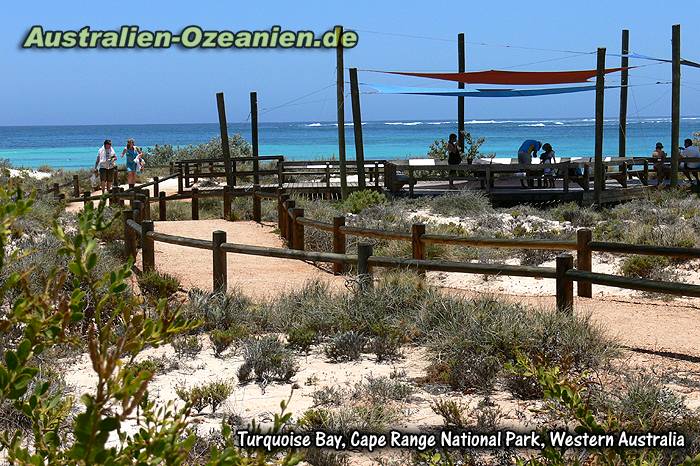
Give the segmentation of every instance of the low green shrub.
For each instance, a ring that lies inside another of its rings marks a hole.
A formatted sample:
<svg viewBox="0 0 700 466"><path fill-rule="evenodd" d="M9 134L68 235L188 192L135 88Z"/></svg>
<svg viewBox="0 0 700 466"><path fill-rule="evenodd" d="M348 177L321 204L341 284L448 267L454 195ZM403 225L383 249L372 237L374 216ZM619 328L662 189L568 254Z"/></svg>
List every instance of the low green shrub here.
<svg viewBox="0 0 700 466"><path fill-rule="evenodd" d="M302 327L293 327L288 331L287 341L288 347L299 350L303 353L308 353L311 346L317 342L318 338L318 332L312 328Z"/></svg>
<svg viewBox="0 0 700 466"><path fill-rule="evenodd" d="M349 361L358 360L364 350L367 343L367 338L363 335L353 331L337 333L326 346L324 350L325 355L330 359L335 362Z"/></svg>
<svg viewBox="0 0 700 466"><path fill-rule="evenodd" d="M190 319L201 321L198 331L203 332L210 331L215 329L226 330L233 326L241 325L251 330L256 329L256 315L251 302L239 289L235 288L226 292L211 292L193 288L188 293L188 300L182 309L183 315Z"/></svg>
<svg viewBox="0 0 700 466"><path fill-rule="evenodd" d="M216 357L220 357L223 352L231 346L234 342L243 340L249 336L249 332L245 327L233 325L227 329L222 330L220 329L214 329L209 335L210 340L214 349Z"/></svg>
<svg viewBox="0 0 700 466"><path fill-rule="evenodd" d="M154 375L162 374L172 370L176 370L179 366L177 360L171 359L165 356L159 357L151 357L140 360L142 361L134 362L128 366L132 368L137 372L146 371Z"/></svg>
<svg viewBox="0 0 700 466"><path fill-rule="evenodd" d="M314 407L321 406L341 406L345 397L345 393L341 388L334 386L327 386L316 390L312 393L313 405Z"/></svg>
<svg viewBox="0 0 700 466"><path fill-rule="evenodd" d="M168 201L166 208L166 221L171 221L192 220L192 207L190 202L180 201Z"/></svg>
<svg viewBox="0 0 700 466"><path fill-rule="evenodd" d="M385 376L381 376L377 377L370 375L356 383L350 396L355 400L371 401L378 403L386 403L392 401L396 401L405 402L413 394L414 390L412 386L402 381Z"/></svg>
<svg viewBox="0 0 700 466"><path fill-rule="evenodd" d="M144 272L138 276L138 283L141 290L144 294L156 299L168 299L175 293L178 291L181 285L179 279L176 277L167 273L156 270L152 270Z"/></svg>
<svg viewBox="0 0 700 466"><path fill-rule="evenodd" d="M386 196L383 194L374 190L353 191L341 204L341 209L347 212L350 212L354 214L358 214L366 208L385 203L387 202Z"/></svg>
<svg viewBox="0 0 700 466"><path fill-rule="evenodd" d="M467 428L469 424L468 422L469 404L463 401L456 401L452 399L444 399L440 398L430 402L430 407L434 413L442 417L444 425L447 427L453 427L459 429L463 429Z"/></svg>
<svg viewBox="0 0 700 466"><path fill-rule="evenodd" d="M451 193L429 198L424 202L431 211L437 214L448 216L465 216L476 215L491 212L493 209L487 195L482 192L484 191L464 189Z"/></svg>
<svg viewBox="0 0 700 466"><path fill-rule="evenodd" d="M210 382L202 385L197 385L188 389L183 386L179 386L175 389L177 396L185 402L189 402L196 411L200 413L207 407L211 407L211 412L215 413L217 409L233 392L234 388L229 382L219 380Z"/></svg>
<svg viewBox="0 0 700 466"><path fill-rule="evenodd" d="M291 351L284 346L274 334L257 338L251 338L246 341L242 348L244 360L238 371L239 382L244 383L254 380L266 384L273 381L280 381L287 382L298 372L298 366Z"/></svg>
<svg viewBox="0 0 700 466"><path fill-rule="evenodd" d="M172 340L171 345L176 355L181 358L184 357L194 357L201 351L203 346L196 335L191 335L189 336L178 336Z"/></svg>
<svg viewBox="0 0 700 466"><path fill-rule="evenodd" d="M623 276L627 277L636 278L652 279L661 275L662 270L670 265L670 261L667 257L661 256L639 255L632 255L624 257L620 265L620 270Z"/></svg>

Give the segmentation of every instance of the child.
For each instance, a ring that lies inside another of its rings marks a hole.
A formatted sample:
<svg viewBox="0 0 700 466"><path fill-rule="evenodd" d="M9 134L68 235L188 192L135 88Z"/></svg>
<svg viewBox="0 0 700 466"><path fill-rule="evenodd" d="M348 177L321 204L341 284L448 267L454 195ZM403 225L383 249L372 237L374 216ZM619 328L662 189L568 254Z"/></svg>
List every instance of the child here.
<svg viewBox="0 0 700 466"><path fill-rule="evenodd" d="M137 168L137 173L141 173L144 170L145 166L145 160L143 157L143 153L139 147L138 150L138 154L135 159L136 164Z"/></svg>
<svg viewBox="0 0 700 466"><path fill-rule="evenodd" d="M555 153L552 147L549 143L545 143L542 147L543 152L540 156L541 162L539 163L546 164L551 164L556 163L555 157ZM554 173L554 169L550 168L544 168L544 187L555 187Z"/></svg>

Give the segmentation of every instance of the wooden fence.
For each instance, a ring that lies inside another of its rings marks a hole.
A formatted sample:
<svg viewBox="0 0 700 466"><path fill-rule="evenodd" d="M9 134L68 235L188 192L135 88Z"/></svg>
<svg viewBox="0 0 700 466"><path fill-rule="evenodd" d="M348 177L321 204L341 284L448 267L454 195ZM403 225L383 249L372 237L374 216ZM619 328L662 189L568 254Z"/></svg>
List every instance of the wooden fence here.
<svg viewBox="0 0 700 466"><path fill-rule="evenodd" d="M271 248L226 242L226 232L213 231L211 241L154 232L148 197L132 192L131 208L123 210L125 247L126 254L135 260L138 248L142 247L142 270L154 270L155 258L153 245L155 241L212 251L212 288L225 290L227 281L226 253L232 253L331 263L335 273L344 273L351 265L356 267L362 288L371 287L373 267L404 268L421 271L439 271L493 275L537 277L556 280L556 309L572 311L574 302L573 283L577 281L579 297L592 297L591 284L684 296L700 297L700 286L652 280L630 278L608 274L594 273L591 269L593 251L627 254L642 254L681 258L700 258L700 248L679 248L592 241L590 229L578 229L576 240L537 240L463 237L427 234L424 224L414 224L410 233L376 230L345 225L345 217L335 217L332 224L304 217L303 209L298 208L288 195L279 190L274 193L255 191L249 193L253 200L254 217L260 222L260 202L264 199L277 201L279 230L286 242L288 248ZM539 267L429 260L425 258L425 247L429 244L445 244L457 246L576 251L577 263L575 268L573 255L567 251L556 256L556 267ZM374 256L371 243L359 242L357 254L346 254L346 236L405 241L412 243L412 258ZM313 228L331 233L333 238L333 252L305 251L305 228ZM193 217L196 216L197 191L193 189L192 197ZM159 210L170 199L182 199L182 194L159 200ZM228 190L222 190L225 200Z"/></svg>

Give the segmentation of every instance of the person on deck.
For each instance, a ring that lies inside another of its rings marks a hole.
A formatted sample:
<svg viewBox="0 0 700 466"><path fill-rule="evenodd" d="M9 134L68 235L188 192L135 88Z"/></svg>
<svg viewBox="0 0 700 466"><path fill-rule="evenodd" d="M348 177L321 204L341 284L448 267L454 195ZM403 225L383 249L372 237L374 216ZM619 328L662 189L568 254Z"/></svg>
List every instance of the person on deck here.
<svg viewBox="0 0 700 466"><path fill-rule="evenodd" d="M99 172L100 181L102 194L111 189L115 171L117 157L115 152L112 147L111 139L106 139L103 144L103 146L99 149L95 164L94 170Z"/></svg>
<svg viewBox="0 0 700 466"><path fill-rule="evenodd" d="M693 180L690 174L694 175L696 182L700 187L700 178L698 172L700 169L700 162L683 162L682 163L682 169L684 174L692 186L693 184ZM700 147L693 145L692 139L685 139L684 143L684 147L680 152L681 158L694 158L700 159Z"/></svg>
<svg viewBox="0 0 700 466"><path fill-rule="evenodd" d="M668 170L666 166L667 153L663 149L663 144L657 141L654 152L650 155L655 159L654 168L656 173L657 181L657 189L661 188L666 178L666 174Z"/></svg>
<svg viewBox="0 0 700 466"><path fill-rule="evenodd" d="M518 151L518 163L528 165L532 163L533 157L537 158L537 153L543 145L540 141L532 140L527 140L523 142ZM532 173L526 171L524 176L528 177L527 187L524 180L521 180L521 184L523 188L534 187L534 180L531 179Z"/></svg>
<svg viewBox="0 0 700 466"><path fill-rule="evenodd" d="M136 147L134 139L128 139L127 144L121 155L122 158L126 156L126 161L127 181L131 189L135 184L137 171L139 171L138 163L137 159L142 156L142 152L140 148Z"/></svg>
<svg viewBox="0 0 700 466"><path fill-rule="evenodd" d="M540 164L551 164L556 163L555 157L555 153L550 143L545 143L542 147L543 152L540 156ZM544 168L544 184L545 188L549 187L554 188L555 186L554 175L554 169L550 168Z"/></svg>
<svg viewBox="0 0 700 466"><path fill-rule="evenodd" d="M462 160L462 156L460 148L458 143L456 134L453 133L449 135L447 146L448 160L448 165L457 165L461 164ZM453 178L456 174L456 170L450 170L449 175L449 185L451 189L454 188L454 182Z"/></svg>

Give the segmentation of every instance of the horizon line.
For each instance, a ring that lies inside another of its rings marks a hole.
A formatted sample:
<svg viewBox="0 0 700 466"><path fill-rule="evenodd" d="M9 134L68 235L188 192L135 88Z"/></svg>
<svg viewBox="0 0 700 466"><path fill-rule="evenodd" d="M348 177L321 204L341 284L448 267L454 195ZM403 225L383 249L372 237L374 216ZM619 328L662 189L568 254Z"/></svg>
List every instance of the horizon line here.
<svg viewBox="0 0 700 466"><path fill-rule="evenodd" d="M78 127L101 126L163 126L186 125L218 125L218 122L182 122L178 123L108 123L76 124L26 124L10 125L0 124L0 128L54 127ZM569 120L594 119L594 116L564 117L555 117L529 118L525 117L517 118L494 118L484 117L465 120L465 125L472 121L548 121ZM362 123L371 123L392 121L401 122L412 122L421 121L431 122L453 120L447 118L425 119L397 119L363 120ZM259 124L274 123L323 123L338 124L335 120L292 120L288 121L273 121L259 122ZM642 116L628 117L627 121L644 118L661 118L670 119L670 116L647 115ZM680 119L689 118L700 118L700 115L694 114L690 115L681 115ZM249 124L249 121L237 122L228 121L228 125L234 125ZM608 116L604 116L604 120L619 120L619 117ZM345 121L346 124L352 124L352 121Z"/></svg>

